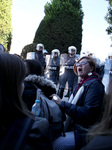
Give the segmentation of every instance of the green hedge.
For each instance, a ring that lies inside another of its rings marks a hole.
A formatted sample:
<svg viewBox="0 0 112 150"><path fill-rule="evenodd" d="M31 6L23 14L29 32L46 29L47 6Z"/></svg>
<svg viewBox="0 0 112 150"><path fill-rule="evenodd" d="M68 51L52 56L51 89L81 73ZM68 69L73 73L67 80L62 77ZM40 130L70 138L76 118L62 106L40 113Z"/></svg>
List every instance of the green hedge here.
<svg viewBox="0 0 112 150"><path fill-rule="evenodd" d="M7 51L11 50L10 49L12 34L12 22L11 18L12 20L11 8L12 4L12 0L1 0L0 3L0 43L3 44L6 50Z"/></svg>

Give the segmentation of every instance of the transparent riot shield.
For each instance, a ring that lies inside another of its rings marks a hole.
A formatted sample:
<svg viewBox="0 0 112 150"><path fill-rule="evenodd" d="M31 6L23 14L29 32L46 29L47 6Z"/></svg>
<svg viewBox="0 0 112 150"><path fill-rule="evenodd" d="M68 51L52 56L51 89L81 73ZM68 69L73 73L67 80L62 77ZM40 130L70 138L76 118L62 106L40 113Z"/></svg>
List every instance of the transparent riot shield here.
<svg viewBox="0 0 112 150"><path fill-rule="evenodd" d="M46 63L46 68L44 72L44 76L47 78L49 78L49 71L48 67L50 60L50 55L46 55L46 59L45 57Z"/></svg>
<svg viewBox="0 0 112 150"><path fill-rule="evenodd" d="M54 85L55 83L58 89L59 78L59 74L60 64L60 57L52 57L51 55L47 55L46 60L46 65L47 63L46 68L45 73L44 73L46 78L47 78L54 82Z"/></svg>
<svg viewBox="0 0 112 150"><path fill-rule="evenodd" d="M64 64L67 57L67 54L65 53L63 54L61 54L60 57L60 73L59 74L60 76L64 74L65 70L64 67L65 69Z"/></svg>
<svg viewBox="0 0 112 150"><path fill-rule="evenodd" d="M61 54L60 57L60 74L61 76L64 72L64 63L65 59L67 56L67 54ZM49 77L49 67L51 63L51 55L46 55L46 66L45 75L48 79ZM54 67L54 69L55 69L55 68Z"/></svg>
<svg viewBox="0 0 112 150"><path fill-rule="evenodd" d="M35 52L28 52L26 56L26 59L35 59Z"/></svg>
<svg viewBox="0 0 112 150"><path fill-rule="evenodd" d="M59 78L62 83L61 79L62 81L61 77L62 79L62 77L65 72L65 67L64 66L66 58L67 60L67 55L69 54L65 53L63 54L61 54L60 57L60 67ZM67 82L65 87L64 94L64 95L67 94L68 88L68 82ZM59 88L60 86L60 82L58 86ZM68 99L68 98L67 97L67 99Z"/></svg>
<svg viewBox="0 0 112 150"><path fill-rule="evenodd" d="M112 71L112 60L108 59L106 59L104 69L104 75L102 81L103 85L104 83L105 89L105 93L107 90L107 88L109 83L109 79L110 75L109 75Z"/></svg>

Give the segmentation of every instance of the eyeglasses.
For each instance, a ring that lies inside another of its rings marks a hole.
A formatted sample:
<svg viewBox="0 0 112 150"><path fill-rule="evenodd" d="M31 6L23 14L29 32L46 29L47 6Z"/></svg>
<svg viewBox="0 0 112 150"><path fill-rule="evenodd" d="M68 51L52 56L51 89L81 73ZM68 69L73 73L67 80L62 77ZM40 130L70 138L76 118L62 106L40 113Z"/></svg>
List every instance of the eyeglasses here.
<svg viewBox="0 0 112 150"><path fill-rule="evenodd" d="M88 62L79 62L75 64L76 67L81 65L82 66L86 64L88 64Z"/></svg>

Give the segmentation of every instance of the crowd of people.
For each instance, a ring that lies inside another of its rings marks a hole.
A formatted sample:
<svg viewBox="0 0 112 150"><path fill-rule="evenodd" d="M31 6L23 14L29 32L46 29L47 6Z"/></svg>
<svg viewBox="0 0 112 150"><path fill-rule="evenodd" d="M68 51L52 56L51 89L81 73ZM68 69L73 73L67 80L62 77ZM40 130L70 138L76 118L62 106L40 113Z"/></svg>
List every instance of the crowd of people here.
<svg viewBox="0 0 112 150"><path fill-rule="evenodd" d="M96 58L92 53L88 53L81 55L77 55L77 48L74 46L68 46L68 54L60 54L60 49L52 49L50 56L44 48L43 44L39 43L36 47L37 52L33 53L33 58L26 57L26 59L22 61L21 57L15 54L10 54L6 52L4 47L1 43L0 48L0 71L1 69L0 78L0 120L1 118L0 127L0 150L6 150L10 149L15 150L46 150L44 149L55 150L108 150L112 149L112 119L111 115L112 111L112 91L111 93L112 85L112 56L110 53L104 64L100 63L98 58ZM48 99L54 102L58 105L63 114L65 114L65 118L63 126L64 134L66 136L61 136L61 135L54 140L52 140L52 134L50 128L49 122L46 118L42 117L38 117L34 118L33 114L31 112L32 105L34 104L37 94L36 92L38 87ZM69 100L64 100L64 91L66 85L68 86L66 96ZM49 76L45 75L47 71ZM105 80L109 80L106 83ZM108 75L108 77L104 75Z"/></svg>

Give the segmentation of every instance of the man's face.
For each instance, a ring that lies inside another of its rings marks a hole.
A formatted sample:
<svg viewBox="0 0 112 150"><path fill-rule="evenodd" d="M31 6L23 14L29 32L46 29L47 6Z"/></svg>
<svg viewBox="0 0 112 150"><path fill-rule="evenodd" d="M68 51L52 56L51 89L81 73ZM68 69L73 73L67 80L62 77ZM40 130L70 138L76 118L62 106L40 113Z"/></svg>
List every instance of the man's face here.
<svg viewBox="0 0 112 150"><path fill-rule="evenodd" d="M54 54L54 57L58 57L58 53L56 51Z"/></svg>
<svg viewBox="0 0 112 150"><path fill-rule="evenodd" d="M74 54L75 54L75 50L73 49L71 49L71 53Z"/></svg>
<svg viewBox="0 0 112 150"><path fill-rule="evenodd" d="M39 46L38 50L41 51L43 50L43 47L41 46Z"/></svg>
<svg viewBox="0 0 112 150"><path fill-rule="evenodd" d="M71 57L73 57L75 53L75 50L73 49L71 49L71 51L69 55Z"/></svg>

